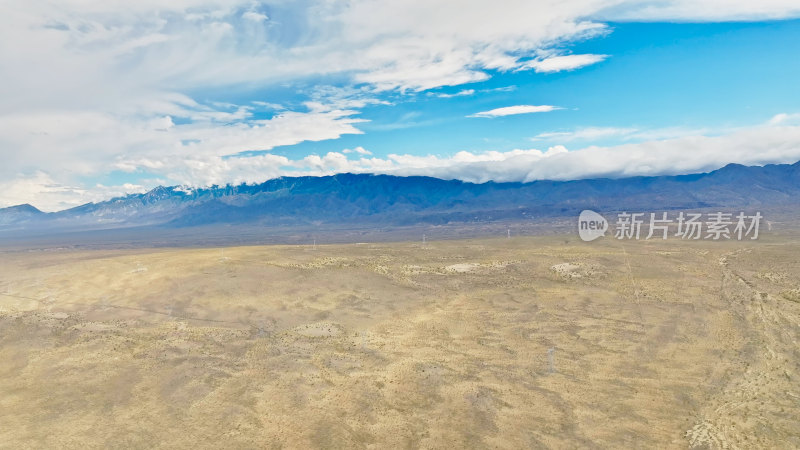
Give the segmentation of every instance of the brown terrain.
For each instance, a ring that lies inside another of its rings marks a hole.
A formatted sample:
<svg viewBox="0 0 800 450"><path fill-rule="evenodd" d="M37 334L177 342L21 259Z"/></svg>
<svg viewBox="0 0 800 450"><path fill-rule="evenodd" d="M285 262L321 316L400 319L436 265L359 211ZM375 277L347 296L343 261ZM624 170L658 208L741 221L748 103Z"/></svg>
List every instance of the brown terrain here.
<svg viewBox="0 0 800 450"><path fill-rule="evenodd" d="M800 448L800 241L792 234L744 242L622 241L607 238L585 244L573 236L538 237L321 246L261 246L203 249L6 251L0 258L0 448L790 448Z"/></svg>

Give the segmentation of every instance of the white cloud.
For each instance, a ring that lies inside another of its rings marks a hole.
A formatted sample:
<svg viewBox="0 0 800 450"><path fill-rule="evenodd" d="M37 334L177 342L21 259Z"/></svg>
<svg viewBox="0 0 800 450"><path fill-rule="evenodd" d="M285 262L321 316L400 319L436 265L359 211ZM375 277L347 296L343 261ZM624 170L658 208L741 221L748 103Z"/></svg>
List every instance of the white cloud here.
<svg viewBox="0 0 800 450"><path fill-rule="evenodd" d="M242 83L274 83L311 76L343 74L354 81L370 83L379 89L421 90L487 79L487 70L513 70L530 67L543 72L574 69L601 60L605 55L556 55L553 49L562 49L567 42L609 31L601 20L718 20L798 17L800 8L794 0L763 0L758 2L739 0L669 0L654 2L615 0L499 0L489 7L481 0L463 0L454 8L442 8L440 4L424 0L264 2L248 0L219 0L137 1L135 6L115 0L66 0L54 3L44 0L30 0L18 5L0 4L0 24L6 37L0 45L0 58L4 63L4 83L0 84L0 95L9 109L25 105L119 104L144 92L193 89Z"/></svg>
<svg viewBox="0 0 800 450"><path fill-rule="evenodd" d="M772 117L768 123L771 125L782 126L795 126L800 125L800 113L789 114L785 113L780 113Z"/></svg>
<svg viewBox="0 0 800 450"><path fill-rule="evenodd" d="M269 18L267 15L253 11L246 11L242 16L243 18L257 22L261 22L269 20Z"/></svg>
<svg viewBox="0 0 800 450"><path fill-rule="evenodd" d="M366 70L356 76L356 80L374 84L380 89L423 90L441 86L451 86L487 79L486 70L513 70L522 64L521 59L553 44L591 35L606 29L605 25L581 19L588 8L593 10L598 2L589 0L577 2L508 0L494 4L489 9L483 1L467 0L460 2L457 8L442 8L438 3L421 0L389 0L381 2L356 2L346 15L341 16L346 27L353 31L350 37L353 41L367 43L367 48L358 54Z"/></svg>
<svg viewBox="0 0 800 450"><path fill-rule="evenodd" d="M661 127L657 128L649 128L636 130L635 132L622 136L623 140L630 141L650 141L665 140L693 136L718 136L732 133L738 130L735 128L715 128L699 127L695 128L683 127Z"/></svg>
<svg viewBox="0 0 800 450"><path fill-rule="evenodd" d="M343 153L332 152L322 156L308 157L299 161L280 161L292 170L274 169L282 175L326 175L343 172L364 173L384 173L398 175L423 175L449 179L459 179L472 182L500 181L566 180L599 177L619 177L694 173L718 168L732 162L750 165L773 163L792 163L800 160L800 127L777 127L762 125L738 129L720 136L693 135L660 140L640 142L608 147L591 146L571 151L560 145L553 146L544 151L536 149L520 149L508 151L467 152L462 151L450 156L392 154L385 157L367 157L351 160Z"/></svg>
<svg viewBox="0 0 800 450"><path fill-rule="evenodd" d="M512 92L516 90L518 86L514 85L510 85L508 86L494 88L484 89L483 89L479 92Z"/></svg>
<svg viewBox="0 0 800 450"><path fill-rule="evenodd" d="M674 127L648 128L641 129L637 128L615 127L585 127L567 131L542 132L530 139L534 141L559 142L563 143L577 141L593 141L605 139L615 139L623 141L640 141L672 139L689 136L712 135L719 135L735 131L735 129L718 129Z"/></svg>
<svg viewBox="0 0 800 450"><path fill-rule="evenodd" d="M55 211L77 206L84 203L101 201L131 193L146 192L143 186L126 183L120 186L106 186L99 184L89 188L59 183L48 174L40 170L28 176L23 176L10 180L0 182L0 206L8 206L29 203L44 211Z"/></svg>
<svg viewBox="0 0 800 450"><path fill-rule="evenodd" d="M87 0L66 0L54 5L44 0L31 0L20 6L0 5L0 23L6 36L14 36L0 44L0 57L11 71L9 80L0 89L4 99L19 98L20 87L25 93L40 92L39 101L75 104L74 99L86 99L86 92L93 92L92 102L106 103L140 95L142 90L189 89L245 83L272 83L312 76L344 73L354 81L372 84L379 89L421 90L443 86L452 86L488 78L486 70L513 70L541 49L607 29L604 24L581 19L604 2L594 0L529 2L524 0L504 0L488 9L483 1L463 0L455 10L423 0L271 2L268 6L254 9L252 0L186 0L173 2L137 1L135 7L115 1Z"/></svg>
<svg viewBox="0 0 800 450"><path fill-rule="evenodd" d="M591 54L572 54L568 55L553 56L542 59L536 59L529 61L522 65L519 69L533 69L538 73L549 73L563 71L573 70L600 62L606 59L609 55Z"/></svg>
<svg viewBox="0 0 800 450"><path fill-rule="evenodd" d="M342 150L342 153L346 154L355 153L363 155L372 155L372 152L363 148L363 147L358 146L360 147L356 147L353 149L346 149Z"/></svg>
<svg viewBox="0 0 800 450"><path fill-rule="evenodd" d="M662 140L640 142L608 147L591 146L571 151L562 146L554 146L545 151L533 149L478 153L460 152L450 157L399 155L390 155L376 164L371 160L364 159L350 163L347 171L388 173L399 175L425 175L448 179L459 179L472 182L501 181L566 180L599 177L613 177L684 174L716 169L732 162L748 165L760 165L770 163L793 163L800 160L800 126L790 127L756 126L736 130L721 136L694 135Z"/></svg>
<svg viewBox="0 0 800 450"><path fill-rule="evenodd" d="M278 111L287 109L282 105L277 103L276 103L260 101L251 101L252 104L263 108Z"/></svg>
<svg viewBox="0 0 800 450"><path fill-rule="evenodd" d="M516 105L514 106L502 107L469 115L468 117L485 118L503 117L504 116L532 113L550 112L555 110L562 109L562 108L550 105Z"/></svg>
<svg viewBox="0 0 800 450"><path fill-rule="evenodd" d="M437 97L442 98L449 98L465 96L470 96L474 94L476 90L472 89L464 89L452 94L444 93L433 94Z"/></svg>
<svg viewBox="0 0 800 450"><path fill-rule="evenodd" d="M617 21L674 21L697 22L771 20L792 18L800 15L800 4L793 0L705 0L699 1L693 0L645 1L629 0L630 1L613 2L593 15L599 19Z"/></svg>
<svg viewBox="0 0 800 450"><path fill-rule="evenodd" d="M682 174L715 169L732 162L753 165L772 163L792 163L800 160L800 126L793 127L760 125L735 130L720 136L691 135L668 139L640 142L608 147L591 146L571 151L560 145L553 146L544 151L536 149L520 149L508 151L466 152L462 151L447 157L429 155L391 154L385 157L362 157L358 159L348 159L344 151L340 153L332 152L322 156L312 156L299 160L274 159L273 170L282 175L325 175L343 172L368 173L385 173L399 175L423 175L476 182L495 181L529 181L543 179L564 180L594 177L617 177L647 175ZM241 164L247 165L244 158Z"/></svg>
<svg viewBox="0 0 800 450"><path fill-rule="evenodd" d="M633 143L609 147L589 147L570 152L548 162L531 167L523 180L548 179L571 179L593 177L616 177L646 175L683 174L715 169L732 162L748 165L758 165L770 163L793 163L800 160L800 127L781 127L759 126L740 129L721 136L711 136L695 135L669 139Z"/></svg>
<svg viewBox="0 0 800 450"><path fill-rule="evenodd" d="M579 140L587 140L629 136L639 131L634 128L604 127L587 127L569 131L546 132L536 135L531 139L535 141L540 140L567 142Z"/></svg>
<svg viewBox="0 0 800 450"><path fill-rule="evenodd" d="M146 118L138 119L106 113L73 112L13 114L0 116L0 155L10 164L0 169L0 175L8 175L10 168L19 165L32 165L36 167L58 167L74 171L76 165L88 165L100 170L111 161L125 161L163 155L227 155L250 150L268 150L277 146L296 144L303 141L318 141L337 138L344 134L361 134L355 126L364 120L353 117L355 110L333 110L302 112L286 111L267 120L239 120L239 110L232 114L202 110L180 113L204 118L188 124L175 125L170 116L153 119Z"/></svg>

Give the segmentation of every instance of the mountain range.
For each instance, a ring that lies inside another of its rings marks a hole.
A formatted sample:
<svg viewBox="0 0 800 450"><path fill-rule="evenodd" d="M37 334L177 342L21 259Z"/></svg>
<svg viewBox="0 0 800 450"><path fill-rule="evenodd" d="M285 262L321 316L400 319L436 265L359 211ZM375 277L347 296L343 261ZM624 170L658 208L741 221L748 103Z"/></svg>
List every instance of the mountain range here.
<svg viewBox="0 0 800 450"><path fill-rule="evenodd" d="M489 182L480 184L418 176L407 177L350 173L319 177L306 176L275 178L262 183L193 188L160 186L144 194L134 194L51 213L45 213L28 204L0 209L0 232L95 230L150 226L175 228L219 224L249 224L262 226L319 227L330 224L381 225L441 224L506 220L532 220L573 215L584 209L603 211L657 211L674 209L779 207L783 205L800 206L800 162L793 164L750 166L731 164L714 171L689 175L508 183Z"/></svg>

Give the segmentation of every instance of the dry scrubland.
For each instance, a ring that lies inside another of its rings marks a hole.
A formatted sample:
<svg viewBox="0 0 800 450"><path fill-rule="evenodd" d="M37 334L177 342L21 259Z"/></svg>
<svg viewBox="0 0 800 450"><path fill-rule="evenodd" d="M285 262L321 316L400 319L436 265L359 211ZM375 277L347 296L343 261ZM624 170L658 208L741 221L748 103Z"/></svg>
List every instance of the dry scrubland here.
<svg viewBox="0 0 800 450"><path fill-rule="evenodd" d="M620 242L608 239L585 244L570 236L436 242L305 247L281 246L139 251L49 251L0 253L0 446L7 448L269 448L273 447L572 448L800 448L800 242L794 238L766 238L756 242ZM553 374L548 371L547 348L555 348Z"/></svg>

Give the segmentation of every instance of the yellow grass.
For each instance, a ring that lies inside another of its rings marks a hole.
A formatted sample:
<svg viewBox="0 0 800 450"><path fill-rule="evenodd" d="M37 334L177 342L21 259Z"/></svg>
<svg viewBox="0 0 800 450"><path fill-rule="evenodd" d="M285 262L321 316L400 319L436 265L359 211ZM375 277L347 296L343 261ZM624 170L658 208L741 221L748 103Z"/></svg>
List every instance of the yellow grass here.
<svg viewBox="0 0 800 450"><path fill-rule="evenodd" d="M264 246L219 249L21 252L0 254L0 448L296 448L319 447L346 448L587 448L800 448L800 294L800 244L792 239L752 242L617 241L609 238L585 244L569 236L412 243L320 246ZM554 348L552 372L547 351Z"/></svg>

